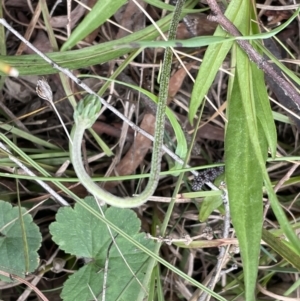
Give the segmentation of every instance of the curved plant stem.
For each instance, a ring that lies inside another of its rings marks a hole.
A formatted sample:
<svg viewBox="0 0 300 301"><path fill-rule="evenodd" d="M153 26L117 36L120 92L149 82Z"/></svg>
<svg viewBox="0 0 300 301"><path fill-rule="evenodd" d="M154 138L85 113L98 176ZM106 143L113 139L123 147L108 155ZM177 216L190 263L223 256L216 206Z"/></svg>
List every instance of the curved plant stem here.
<svg viewBox="0 0 300 301"><path fill-rule="evenodd" d="M165 118L165 111L168 94L168 86L171 68L172 58L172 51L168 48L166 49L162 70L161 83L158 101L153 148L151 163L151 171L148 183L144 191L139 196L122 198L115 196L96 185L85 170L82 160L81 148L81 144L84 132L86 129L91 127L98 117L100 112L100 101L92 95L89 96L79 103L74 113L74 118L75 124L72 130L73 145L70 144L70 153L74 169L79 179L83 186L99 200L104 202L112 206L123 208L130 208L137 207L145 203L148 199L155 191L159 181L160 165L162 154Z"/></svg>

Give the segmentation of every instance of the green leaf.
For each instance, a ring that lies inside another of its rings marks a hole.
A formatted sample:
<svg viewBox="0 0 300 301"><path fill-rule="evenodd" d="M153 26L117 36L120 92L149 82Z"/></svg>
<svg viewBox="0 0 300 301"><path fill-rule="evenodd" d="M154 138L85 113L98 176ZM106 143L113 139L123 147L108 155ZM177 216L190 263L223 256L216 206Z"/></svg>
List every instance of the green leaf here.
<svg viewBox="0 0 300 301"><path fill-rule="evenodd" d="M198 109L202 102L204 97L207 93L210 88L212 83L215 78L217 72L230 49L233 43L234 42L225 42L221 44L214 44L209 46L206 51L195 82L190 103L188 116L190 123L192 123ZM235 1L232 1L228 7L225 14L234 24L236 24L235 20L240 12L240 6L235 4ZM214 36L225 37L226 33L219 27L215 30Z"/></svg>
<svg viewBox="0 0 300 301"><path fill-rule="evenodd" d="M157 41L146 41L134 42L127 44L122 44L115 46L117 47L124 48L129 47L136 48L145 47L149 48L170 47L201 47L209 45L218 44L224 42L237 40L236 39L235 37L215 36L202 36L200 37L196 37L184 40L179 40Z"/></svg>
<svg viewBox="0 0 300 301"><path fill-rule="evenodd" d="M207 93L211 86L216 74L232 45L232 42L225 42L222 44L212 45L208 47L206 51L201 65L193 88L191 99L190 103L188 116L190 123L192 123L198 109L202 102L204 97ZM221 29L217 28L215 34L220 34Z"/></svg>
<svg viewBox="0 0 300 301"><path fill-rule="evenodd" d="M209 196L205 197L205 198L201 205L199 216L199 221L204 222L208 219L209 216L211 216L212 212L218 208L222 205L222 196L220 195L216 195L218 196Z"/></svg>
<svg viewBox="0 0 300 301"><path fill-rule="evenodd" d="M269 246L283 258L292 265L300 271L300 266L299 255L286 245L286 242L282 241L282 239L276 236L267 230L263 228L262 231L262 237L263 239L267 244Z"/></svg>
<svg viewBox="0 0 300 301"><path fill-rule="evenodd" d="M101 299L104 277L104 266L108 256L108 265L106 289L106 300L135 300L141 288L135 277L137 277L141 283L147 266L148 255L138 249L130 242L122 237L117 235L116 231L111 230L117 244L127 263L133 271L131 272L125 263L114 243L106 225L93 215L92 215L78 204L76 204L74 209L67 207L59 209L56 218L57 222L53 223L50 227L50 231L53 236L53 240L66 252L80 257L84 257L88 263L84 267L74 274L66 281L61 295L64 300L93 300L92 292ZM153 249L154 245L152 241L146 239L144 233L139 233L141 224L134 211L127 209L123 209L111 207L110 208L102 207L106 219L111 221L134 239L148 248ZM84 199L86 203L99 212L98 206L92 197Z"/></svg>
<svg viewBox="0 0 300 301"><path fill-rule="evenodd" d="M23 216L24 225L28 246L29 270L26 271L26 267L23 241L20 221L19 218L19 211L18 207L13 207L8 203L0 200L0 268L8 272L9 273L23 277L29 272L33 272L39 265L39 257L37 251L40 246L42 238L39 229L35 223L33 223L32 217L30 214L26 214L26 209L22 207L21 209ZM1 275L0 279L7 281L12 281L8 278Z"/></svg>
<svg viewBox="0 0 300 301"><path fill-rule="evenodd" d="M257 158L257 168L259 168L262 173L265 185L273 211L284 233L289 240L291 245L298 254L300 254L300 242L289 222L277 198L272 186L265 164L267 155L265 146L266 142L261 127L261 123L256 121L257 111L253 97L253 78L251 78L251 65L245 54L239 49L237 52L238 56L236 68L238 73L238 79L240 90L244 92L240 95L243 99L242 103L244 112L244 121L247 125L249 133L249 138L253 146L253 152L252 156ZM239 4L244 4L248 5L250 3L243 1ZM248 293L251 294L250 286L248 287ZM240 11L243 12L246 10L241 8ZM253 268L252 276L255 277ZM241 145L241 139L237 145ZM250 281L250 275L246 275ZM255 284L249 282L251 286ZM254 251L256 247L253 245ZM245 24L245 17L244 22Z"/></svg>
<svg viewBox="0 0 300 301"><path fill-rule="evenodd" d="M33 135L29 133L12 126L11 124L0 124L0 128L11 133L12 133L17 136L27 140L31 142L35 143L50 149L56 150L60 149L57 146L44 140L39 138L35 135Z"/></svg>
<svg viewBox="0 0 300 301"><path fill-rule="evenodd" d="M265 138L260 123L258 123L256 115L257 111L254 98L251 64L245 53L238 47L236 47L236 71L230 98L228 112L228 124L225 147L226 159L226 175L231 215L233 223L239 243L243 266L245 289L245 300L255 300L255 293L262 226L263 220L262 192L263 178L263 170L267 153ZM248 2L243 2L244 7L241 10L240 15L244 20L239 27L240 31L244 34L250 34L250 17L251 15Z"/></svg>
<svg viewBox="0 0 300 301"><path fill-rule="evenodd" d="M264 73L260 70L252 62L251 71L252 69L253 91L257 117L262 127L267 141L268 141L268 145L271 151L271 154L273 158L276 156L277 140L277 134L272 112L264 78Z"/></svg>
<svg viewBox="0 0 300 301"><path fill-rule="evenodd" d="M124 0L113 0L115 1L107 0L100 0L102 1L97 1L92 9L86 16L83 20L75 29L67 40L61 48L61 52L69 49L76 45L76 44L101 25L109 18L121 7L128 1Z"/></svg>
<svg viewBox="0 0 300 301"><path fill-rule="evenodd" d="M201 205L200 211L199 214L199 221L203 222L207 220L208 218L212 213L212 212L218 208L222 212L220 213L224 213L224 208L219 208L222 204L223 203L222 199L222 195L218 194L220 195L210 195L205 197ZM214 180L214 184L218 187L223 180L224 182L224 174L223 174L219 176Z"/></svg>
<svg viewBox="0 0 300 301"><path fill-rule="evenodd" d="M228 113L228 124L225 142L225 169L232 222L234 226L239 243L242 258L245 281L246 295L247 300L254 300L254 294L256 283L262 224L262 186L263 182L262 173L256 157L250 137L251 130L245 121L252 112L246 112L243 104L244 100L241 94L237 77L235 78L231 98L229 102ZM243 95L248 92L243 90Z"/></svg>

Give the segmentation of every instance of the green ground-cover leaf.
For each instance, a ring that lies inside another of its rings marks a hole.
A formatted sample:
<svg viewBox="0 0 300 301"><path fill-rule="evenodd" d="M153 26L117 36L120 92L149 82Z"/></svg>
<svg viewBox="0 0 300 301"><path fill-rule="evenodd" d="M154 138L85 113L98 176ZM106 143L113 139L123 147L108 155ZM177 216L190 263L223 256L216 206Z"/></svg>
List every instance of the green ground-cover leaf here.
<svg viewBox="0 0 300 301"><path fill-rule="evenodd" d="M18 207L13 207L8 203L0 200L0 268L9 273L24 277L27 272L32 272L39 266L39 257L37 252L41 244L42 237L36 224L34 223L30 214L26 214L26 209L21 207L28 249L27 257L29 260L29 269L26 270L25 258L23 240L20 221L19 218L19 211ZM0 278L6 281L11 281L11 279L1 276Z"/></svg>
<svg viewBox="0 0 300 301"><path fill-rule="evenodd" d="M62 294L63 300L79 300L81 301L93 299L91 291L100 298L103 289L104 269L107 254L109 254L106 296L106 300L115 300L119 297L123 300L135 300L141 288L140 285L129 270L116 247L112 242L112 238L108 231L107 226L94 216L87 211L82 209L80 205L76 204L74 209L70 208L61 208L58 212L56 216L57 221L50 226L50 231L53 236L53 240L66 252L77 256L86 258L90 262L73 275L66 282ZM144 233L139 233L141 224L134 211L128 209L110 208L102 207L103 211L107 220L111 221L138 242L148 248L153 249L154 245L152 241L146 239ZM143 273L146 269L148 256L123 237L118 236L116 232L112 230L112 234L115 238L117 244L128 264L141 282L143 282ZM99 209L93 198L86 198L86 203L99 212Z"/></svg>

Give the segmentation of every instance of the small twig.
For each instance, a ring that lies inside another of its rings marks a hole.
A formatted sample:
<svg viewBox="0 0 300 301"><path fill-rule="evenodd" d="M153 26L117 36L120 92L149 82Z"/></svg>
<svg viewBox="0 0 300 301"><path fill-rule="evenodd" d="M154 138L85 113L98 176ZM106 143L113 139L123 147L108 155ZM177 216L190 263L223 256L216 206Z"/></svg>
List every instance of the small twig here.
<svg viewBox="0 0 300 301"><path fill-rule="evenodd" d="M274 188L274 192L276 193L279 189L286 181L290 179L291 176L298 167L300 165L297 163L298 164L294 164L289 170L278 182ZM264 219L265 219L270 206L270 201L268 200L264 207L264 211L263 215Z"/></svg>
<svg viewBox="0 0 300 301"><path fill-rule="evenodd" d="M0 274L7 277L18 281L19 282L24 284L31 288L41 299L45 301L49 301L42 293L41 291L37 289L37 287L31 284L31 283L24 279L16 275L5 272L1 270L0 269Z"/></svg>
<svg viewBox="0 0 300 301"><path fill-rule="evenodd" d="M51 18L55 10L60 3L62 3L62 0L57 0L53 6L50 12L50 14Z"/></svg>
<svg viewBox="0 0 300 301"><path fill-rule="evenodd" d="M220 252L219 254L217 263L212 274L212 276L207 285L209 289L213 290L220 276L222 268L226 262L227 255L226 257L226 255L228 247L222 246L220 248ZM229 237L230 221L230 211L228 197L228 193L226 188L224 184L222 189L223 191L222 198L225 211L223 230L223 234L221 238L226 239ZM198 300L198 301L202 301L206 300L208 294L205 292L203 292ZM209 298L210 300L210 295Z"/></svg>
<svg viewBox="0 0 300 301"><path fill-rule="evenodd" d="M108 271L109 257L109 253L112 246L115 241L115 236L109 245L107 249L107 253L105 261L104 271L103 278L103 284L102 299L100 300L105 301L106 296L107 282ZM113 234L110 231L111 235ZM110 230L109 226L108 229Z"/></svg>
<svg viewBox="0 0 300 301"><path fill-rule="evenodd" d="M292 175L298 167L299 165L299 163L295 163L297 164L293 164L293 165L288 171L279 181L275 186L274 188L274 192L277 192L284 183L289 180Z"/></svg>
<svg viewBox="0 0 300 301"><path fill-rule="evenodd" d="M31 281L31 285L33 285L33 287L36 287L39 282L42 278L45 272L43 268L39 268L39 272L38 273ZM24 300L28 300L28 298L32 291L33 290L32 287L27 287L27 288L22 294L19 298L18 301ZM59 248L57 249L56 249L49 259L47 261L45 264L45 265L49 265L51 264L53 260L57 255L60 250Z"/></svg>
<svg viewBox="0 0 300 301"><path fill-rule="evenodd" d="M267 296L269 300L276 300L293 301L300 301L300 299L299 298L291 297L293 298L288 297L273 293L265 288L264 288L258 281L256 285L258 289L263 295Z"/></svg>
<svg viewBox="0 0 300 301"><path fill-rule="evenodd" d="M147 239L150 239L159 243L164 243L168 245L172 245L174 243L185 243L183 244L188 245L193 241L192 239L189 235L185 235L181 238L175 238L168 236L164 237L160 236L157 237L153 236L149 233L147 233L146 236Z"/></svg>
<svg viewBox="0 0 300 301"><path fill-rule="evenodd" d="M273 66L260 55L247 40L235 40L238 44L245 52L249 58L249 60L255 63L259 69L262 69L264 73L271 77L276 84L283 90L284 94L289 96L296 105L300 112L300 96L298 91L277 71L273 67ZM207 17L211 21L216 22L226 31L233 36L242 36L241 32L240 32L230 20L225 17L220 8L215 0L206 0L211 9L212 14Z"/></svg>

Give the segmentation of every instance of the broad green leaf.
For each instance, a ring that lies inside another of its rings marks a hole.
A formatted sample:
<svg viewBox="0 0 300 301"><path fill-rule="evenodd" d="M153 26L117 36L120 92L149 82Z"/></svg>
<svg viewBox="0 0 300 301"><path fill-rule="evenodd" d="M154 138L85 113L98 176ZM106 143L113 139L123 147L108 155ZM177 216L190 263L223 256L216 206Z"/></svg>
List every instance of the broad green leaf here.
<svg viewBox="0 0 300 301"><path fill-rule="evenodd" d="M39 266L39 257L37 252L41 244L42 237L36 224L34 223L30 214L26 214L26 208L21 208L28 247L29 268L26 272L26 267L24 249L20 220L19 219L19 211L18 207L13 207L8 203L0 200L0 230L1 228L0 237L0 268L9 273L23 277L25 276L27 272L32 272ZM1 279L9 282L12 280L1 275Z"/></svg>
<svg viewBox="0 0 300 301"><path fill-rule="evenodd" d="M237 77L234 82L231 98L229 102L228 113L228 123L225 141L225 164L226 182L227 184L232 222L234 226L239 243L242 257L246 295L247 300L254 300L254 293L256 282L258 262L258 258L260 247L262 220L262 185L263 181L262 174L254 154L252 143L250 139L250 129L245 121L250 113L245 111L241 94L238 83Z"/></svg>
<svg viewBox="0 0 300 301"><path fill-rule="evenodd" d="M61 52L69 49L76 45L79 41L83 40L86 36L92 32L101 25L109 18L121 7L128 1L124 0L113 0L115 1L107 0L100 0L102 1L97 1L92 9L85 17L75 29L67 40L61 48Z"/></svg>
<svg viewBox="0 0 300 301"><path fill-rule="evenodd" d="M244 98L242 103L246 114L244 120L248 125L248 129L250 133L249 137L253 146L253 156L256 156L258 165L263 175L263 178L265 185L273 211L285 235L286 235L295 251L300 255L300 242L290 224L275 194L267 171L265 166L266 158L266 153L263 148L261 143L265 143L260 127L261 123L257 123L256 116L255 102L253 100L253 91L250 86L253 85L253 79L251 79L249 68L249 62L244 53L240 50L237 50L239 60L236 67L239 72L239 79L238 79L240 88L243 92L240 96ZM244 1L240 4L248 4L248 2ZM244 12L243 8L240 12ZM258 130L254 130L256 126Z"/></svg>
<svg viewBox="0 0 300 301"><path fill-rule="evenodd" d="M232 220L239 243L243 266L245 289L245 300L255 300L255 292L257 276L258 262L260 249L261 231L263 219L262 192L263 180L261 167L265 162L259 162L263 157L266 159L267 151L265 142L262 134L261 127L257 120L255 103L253 89L251 63L245 53L238 47L236 47L236 70L231 97L229 102L228 117L228 124L225 149L226 155L226 175L230 204L230 208ZM244 6L240 13L244 20L239 26L239 30L245 35L250 33L250 24L251 16L249 3L244 2ZM254 155L254 149L262 156L259 157ZM232 150L234 142L236 147ZM230 174L231 179L227 178Z"/></svg>
<svg viewBox="0 0 300 301"><path fill-rule="evenodd" d="M259 134L261 134L261 127L256 118L256 109L253 90L251 64L246 55L239 47L235 47L236 51L236 70L228 108L228 124L225 142L226 172L226 176L232 221L239 241L243 265L245 289L245 298L248 300L254 300L258 265L258 258L260 250L261 231L262 225L262 188L263 180L261 167L263 163L258 161L263 157L261 152L265 152L264 158L268 152L263 146L267 144L263 141L264 136L259 138ZM250 34L250 14L249 3L244 2L240 15L245 20L240 23L239 30L245 35ZM259 158L253 154L255 147L257 152L261 155ZM262 140L262 145L257 142Z"/></svg>
<svg viewBox="0 0 300 301"><path fill-rule="evenodd" d="M66 281L61 295L64 300L93 300L93 294L101 299L103 287L105 262L108 260L107 278L106 287L106 300L135 300L141 288L137 278L142 284L144 273L147 267L147 262L148 256L130 242L112 230L112 236L110 234L106 225L97 218L87 211L82 209L80 205L76 204L74 209L68 207L60 208L56 216L56 222L50 225L50 231L53 236L53 240L66 252L84 258L88 262L85 266L75 273ZM109 208L102 207L106 219L112 222L135 240L151 250L155 247L153 241L146 239L144 233L139 233L141 225L140 221L133 210L116 208L111 207ZM89 197L84 201L93 208L98 211L99 209L97 204L93 198ZM120 253L112 240L113 236L120 251ZM129 265L132 271L126 266Z"/></svg>

